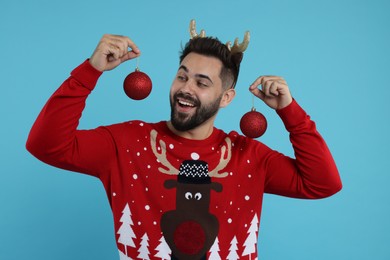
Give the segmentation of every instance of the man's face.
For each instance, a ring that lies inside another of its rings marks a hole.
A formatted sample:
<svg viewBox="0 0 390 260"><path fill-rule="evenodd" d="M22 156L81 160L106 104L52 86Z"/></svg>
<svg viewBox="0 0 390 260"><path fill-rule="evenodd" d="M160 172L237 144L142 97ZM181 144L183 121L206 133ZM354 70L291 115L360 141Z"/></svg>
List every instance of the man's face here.
<svg viewBox="0 0 390 260"><path fill-rule="evenodd" d="M222 82L219 75L223 64L217 58L209 57L194 53L189 53L183 60L172 84L170 92L171 114L171 122L175 129L181 131L186 131L194 128L206 122L215 116L219 109L221 101L223 95Z"/></svg>

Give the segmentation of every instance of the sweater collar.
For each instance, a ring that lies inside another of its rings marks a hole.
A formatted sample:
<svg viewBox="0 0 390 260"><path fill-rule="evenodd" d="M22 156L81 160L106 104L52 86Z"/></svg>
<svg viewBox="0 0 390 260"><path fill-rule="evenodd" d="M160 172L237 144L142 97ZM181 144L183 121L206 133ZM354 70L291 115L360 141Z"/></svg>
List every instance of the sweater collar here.
<svg viewBox="0 0 390 260"><path fill-rule="evenodd" d="M224 133L221 130L214 127L212 132L210 136L205 139L201 140L196 140L184 138L180 136L177 135L170 130L167 125L167 121L162 121L155 124L155 126L156 130L161 134L169 137L185 145L192 146L204 146L218 142L218 140L224 137Z"/></svg>

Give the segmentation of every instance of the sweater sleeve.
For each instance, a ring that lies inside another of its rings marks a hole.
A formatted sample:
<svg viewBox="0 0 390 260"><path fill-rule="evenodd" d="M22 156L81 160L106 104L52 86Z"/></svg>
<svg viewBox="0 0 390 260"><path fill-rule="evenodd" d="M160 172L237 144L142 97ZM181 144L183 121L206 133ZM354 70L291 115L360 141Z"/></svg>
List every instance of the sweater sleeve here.
<svg viewBox="0 0 390 260"><path fill-rule="evenodd" d="M315 124L301 107L294 100L289 106L277 111L290 135L290 140L294 149L295 159L290 158L278 153L274 153L268 158L267 171L265 183L265 192L285 196L297 198L317 199L327 197L336 193L343 187L340 178L335 162L324 140L318 132Z"/></svg>
<svg viewBox="0 0 390 260"><path fill-rule="evenodd" d="M71 72L71 76L60 86L50 98L45 105L37 118L30 131L26 145L27 150L36 157L42 161L53 166L73 171L81 172L99 177L99 174L104 171L110 160L111 155L115 154L115 147L109 132L103 127L92 130L77 130L78 125L88 96L94 88L101 73L92 67L87 60Z"/></svg>

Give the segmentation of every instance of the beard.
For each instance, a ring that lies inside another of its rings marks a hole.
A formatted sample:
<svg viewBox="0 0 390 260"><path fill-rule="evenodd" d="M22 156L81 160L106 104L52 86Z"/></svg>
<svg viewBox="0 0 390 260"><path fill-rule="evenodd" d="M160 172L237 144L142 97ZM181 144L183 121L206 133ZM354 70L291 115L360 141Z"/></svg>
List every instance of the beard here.
<svg viewBox="0 0 390 260"><path fill-rule="evenodd" d="M193 97L188 94L180 93L176 93L170 101L171 109L171 122L175 129L179 131L187 131L193 129L197 127L212 117L218 112L222 95L213 102L209 104L204 105L197 99ZM195 112L191 114L187 113L178 112L176 108L178 98L184 99L193 104L195 108Z"/></svg>

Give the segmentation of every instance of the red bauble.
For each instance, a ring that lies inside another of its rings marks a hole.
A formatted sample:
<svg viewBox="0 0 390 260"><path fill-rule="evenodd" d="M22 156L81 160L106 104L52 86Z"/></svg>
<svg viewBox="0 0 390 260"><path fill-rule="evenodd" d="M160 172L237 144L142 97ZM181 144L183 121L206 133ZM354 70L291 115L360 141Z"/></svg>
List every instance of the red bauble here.
<svg viewBox="0 0 390 260"><path fill-rule="evenodd" d="M265 132L267 128L267 121L264 115L252 108L252 110L243 115L243 116L240 121L240 128L243 134L248 137L251 138L257 138L263 135Z"/></svg>
<svg viewBox="0 0 390 260"><path fill-rule="evenodd" d="M130 73L125 79L123 84L124 90L124 91L129 98L136 100L141 100L147 97L150 93L152 89L152 82L148 75L142 72L137 68L134 72Z"/></svg>

